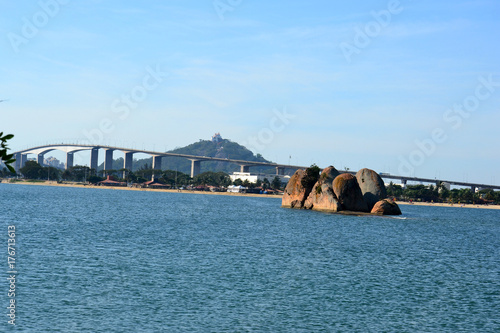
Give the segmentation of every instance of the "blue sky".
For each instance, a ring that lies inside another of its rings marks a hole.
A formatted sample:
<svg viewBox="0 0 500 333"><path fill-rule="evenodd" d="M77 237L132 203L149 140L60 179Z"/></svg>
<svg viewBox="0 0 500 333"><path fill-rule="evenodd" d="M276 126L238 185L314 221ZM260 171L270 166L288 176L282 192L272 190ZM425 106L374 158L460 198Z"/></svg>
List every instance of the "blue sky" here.
<svg viewBox="0 0 500 333"><path fill-rule="evenodd" d="M276 162L356 169L368 167L378 171L432 178L499 184L500 64L500 3L496 1L310 1L212 0L191 2L181 1L90 1L46 0L21 3L1 0L0 26L2 61L0 68L0 99L9 99L0 103L1 131L16 134L10 148L17 150L45 143L87 141L163 151L209 138L216 132Z"/></svg>

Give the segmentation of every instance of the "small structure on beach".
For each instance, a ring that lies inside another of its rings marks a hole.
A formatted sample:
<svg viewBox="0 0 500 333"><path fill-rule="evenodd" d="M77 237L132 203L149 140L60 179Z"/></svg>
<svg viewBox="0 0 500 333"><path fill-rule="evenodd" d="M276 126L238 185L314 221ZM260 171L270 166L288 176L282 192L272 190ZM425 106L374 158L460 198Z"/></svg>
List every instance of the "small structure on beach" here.
<svg viewBox="0 0 500 333"><path fill-rule="evenodd" d="M167 189L171 188L171 186L160 182L156 179L142 183L142 186L140 186L144 188L159 189Z"/></svg>
<svg viewBox="0 0 500 333"><path fill-rule="evenodd" d="M119 186L117 187L123 186L127 186L127 183L125 182L121 182L111 179L111 176L108 175L106 179L97 183L98 186Z"/></svg>
<svg viewBox="0 0 500 333"><path fill-rule="evenodd" d="M234 193L245 193L247 189L246 187L239 185L231 185L227 187L227 192Z"/></svg>

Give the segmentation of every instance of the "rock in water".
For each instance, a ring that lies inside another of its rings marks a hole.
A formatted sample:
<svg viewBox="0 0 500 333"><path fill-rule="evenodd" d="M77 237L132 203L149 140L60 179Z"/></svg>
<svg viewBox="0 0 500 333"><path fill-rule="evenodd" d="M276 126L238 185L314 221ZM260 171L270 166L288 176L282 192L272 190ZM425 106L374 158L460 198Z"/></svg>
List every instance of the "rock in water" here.
<svg viewBox="0 0 500 333"><path fill-rule="evenodd" d="M372 170L365 168L360 170L356 173L356 177L357 181L369 210L371 210L377 202L387 197L386 189L383 181L379 174Z"/></svg>
<svg viewBox="0 0 500 333"><path fill-rule="evenodd" d="M333 180L340 174L333 166L328 166L330 167L325 168L321 174L319 179L313 187L312 190L304 204L304 208L316 210L325 211L337 212L341 210L341 206L336 197L333 191L332 184Z"/></svg>
<svg viewBox="0 0 500 333"><path fill-rule="evenodd" d="M345 173L340 175L335 178L332 185L334 193L340 203L343 210L363 212L369 212L369 210L357 181L356 177L350 174Z"/></svg>
<svg viewBox="0 0 500 333"><path fill-rule="evenodd" d="M331 184L335 178L339 175L340 175L340 172L332 166L323 169L323 170L318 181L319 182L321 182L321 184L327 184L327 183Z"/></svg>
<svg viewBox="0 0 500 333"><path fill-rule="evenodd" d="M308 197L304 204L304 208L309 209L320 211L338 212L342 210L341 205L337 199L334 193L331 185L327 184L323 184L321 185L315 185L312 191Z"/></svg>
<svg viewBox="0 0 500 333"><path fill-rule="evenodd" d="M306 187L303 184L303 179L305 179L307 175L307 170L298 169L290 179L285 189L284 194L282 200L282 207L293 208L303 208L305 202L312 189L314 184L317 180L317 174L313 182L309 181Z"/></svg>
<svg viewBox="0 0 500 333"><path fill-rule="evenodd" d="M377 202L374 206L371 211L372 214L385 215L401 215L402 213L399 207L396 203L389 200L388 199L384 199Z"/></svg>

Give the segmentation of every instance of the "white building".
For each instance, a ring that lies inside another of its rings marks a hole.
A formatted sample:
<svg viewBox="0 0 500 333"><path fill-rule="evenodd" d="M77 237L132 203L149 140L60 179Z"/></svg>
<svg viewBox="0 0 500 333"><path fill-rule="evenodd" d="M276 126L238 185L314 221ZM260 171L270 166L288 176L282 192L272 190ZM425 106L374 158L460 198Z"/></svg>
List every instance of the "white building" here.
<svg viewBox="0 0 500 333"><path fill-rule="evenodd" d="M247 189L248 188L241 186L231 185L227 187L227 192L236 193L244 193Z"/></svg>
<svg viewBox="0 0 500 333"><path fill-rule="evenodd" d="M290 178L290 176L286 175L280 175L258 174L254 174L242 172L234 172L230 177L233 182L237 179L241 179L243 181L248 180L248 182L252 183L256 183L258 180L263 181L266 177L270 183L277 175L280 179L282 183L287 184Z"/></svg>

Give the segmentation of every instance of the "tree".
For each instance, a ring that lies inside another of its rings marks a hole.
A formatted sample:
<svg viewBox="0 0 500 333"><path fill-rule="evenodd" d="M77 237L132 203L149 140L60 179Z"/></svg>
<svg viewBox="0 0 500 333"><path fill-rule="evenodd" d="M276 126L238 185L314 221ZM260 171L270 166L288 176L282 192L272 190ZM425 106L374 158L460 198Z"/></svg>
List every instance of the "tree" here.
<svg viewBox="0 0 500 333"><path fill-rule="evenodd" d="M94 175L90 175L88 179L89 183L95 184L103 180L105 179L102 177L101 177Z"/></svg>
<svg viewBox="0 0 500 333"><path fill-rule="evenodd" d="M39 179L43 177L43 167L38 163L34 161L27 161L23 167L20 170L24 177L28 179Z"/></svg>
<svg viewBox="0 0 500 333"><path fill-rule="evenodd" d="M277 176L276 175L271 183L271 187L276 190L279 190L281 188L282 184L281 179Z"/></svg>
<svg viewBox="0 0 500 333"><path fill-rule="evenodd" d="M184 173L173 170L165 170L162 175L160 179L161 180L163 180L166 184L175 185L173 186L182 185L187 185L191 182L191 177L188 175Z"/></svg>
<svg viewBox="0 0 500 333"><path fill-rule="evenodd" d="M229 175L223 172L216 172L209 171L201 173L193 178L193 183L196 185L201 185L222 186L228 186L231 182Z"/></svg>
<svg viewBox="0 0 500 333"><path fill-rule="evenodd" d="M62 177L64 180L75 181L79 182L86 181L91 174L90 170L91 170L89 167L85 166L77 165L66 170L62 173Z"/></svg>
<svg viewBox="0 0 500 333"><path fill-rule="evenodd" d="M62 171L54 167L48 166L50 167L44 167L42 172L43 172L44 175L47 175L47 180L59 180L62 173ZM46 177L41 177L44 178Z"/></svg>
<svg viewBox="0 0 500 333"><path fill-rule="evenodd" d="M395 184L391 181L389 185L387 187L387 195L390 196L398 198L402 197L403 193L403 189L401 185L397 185Z"/></svg>
<svg viewBox="0 0 500 333"><path fill-rule="evenodd" d="M266 178L264 178L262 184L262 188L265 190L269 188L270 187L270 183L268 179Z"/></svg>
<svg viewBox="0 0 500 333"><path fill-rule="evenodd" d="M320 169L315 163L305 170L306 175L302 178L301 183L304 188L312 188L317 181L318 181L320 174Z"/></svg>
<svg viewBox="0 0 500 333"><path fill-rule="evenodd" d="M9 134L3 136L3 132L0 132L0 140L1 144L0 151L0 161L4 163L10 172L15 173L15 169L10 165L16 161L13 157L13 154L7 154L8 149L9 149L7 145L7 141L12 139L15 135Z"/></svg>

